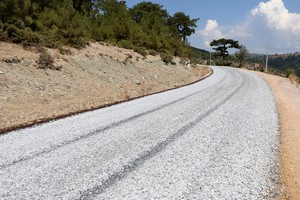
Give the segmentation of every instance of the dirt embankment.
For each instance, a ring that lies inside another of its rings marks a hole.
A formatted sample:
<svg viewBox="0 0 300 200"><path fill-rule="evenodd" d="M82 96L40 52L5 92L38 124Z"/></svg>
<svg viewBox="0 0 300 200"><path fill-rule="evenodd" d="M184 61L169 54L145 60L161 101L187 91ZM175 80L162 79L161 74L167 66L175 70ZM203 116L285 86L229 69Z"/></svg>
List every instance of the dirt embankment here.
<svg viewBox="0 0 300 200"><path fill-rule="evenodd" d="M293 85L289 79L262 73L257 74L266 80L272 89L276 97L277 104L277 108L279 113L281 130L280 153L280 174L282 186L282 199L287 200L300 200L300 87L294 83Z"/></svg>
<svg viewBox="0 0 300 200"><path fill-rule="evenodd" d="M196 81L210 72L209 68L194 68L180 62L180 59L175 59L176 65L167 65L162 62L158 56L148 56L145 58L139 54L129 50L120 48L106 44L92 43L87 47L81 50L70 48L63 55L58 50L46 49L54 59L54 64L61 70L45 69L38 69L38 62L40 53L37 48L25 49L18 45L8 43L0 42L0 133L13 127L32 124L36 122L52 119L80 111L89 110L134 98L183 85Z"/></svg>

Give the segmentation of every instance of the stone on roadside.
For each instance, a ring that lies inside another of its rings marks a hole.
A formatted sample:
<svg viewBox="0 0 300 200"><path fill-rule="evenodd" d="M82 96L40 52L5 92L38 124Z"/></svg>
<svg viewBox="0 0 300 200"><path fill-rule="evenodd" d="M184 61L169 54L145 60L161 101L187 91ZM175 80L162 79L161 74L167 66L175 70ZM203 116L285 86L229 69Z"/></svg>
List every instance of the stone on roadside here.
<svg viewBox="0 0 300 200"><path fill-rule="evenodd" d="M137 79L134 83L137 85L140 85L142 83L138 80Z"/></svg>

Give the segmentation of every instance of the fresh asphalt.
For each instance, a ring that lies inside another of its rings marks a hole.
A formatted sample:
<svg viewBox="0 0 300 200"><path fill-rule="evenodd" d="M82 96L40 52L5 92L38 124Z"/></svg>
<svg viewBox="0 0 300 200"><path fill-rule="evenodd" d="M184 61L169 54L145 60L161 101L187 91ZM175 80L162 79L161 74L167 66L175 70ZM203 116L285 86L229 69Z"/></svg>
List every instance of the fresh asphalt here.
<svg viewBox="0 0 300 200"><path fill-rule="evenodd" d="M278 117L273 95L266 83L257 76L245 71L226 67L213 67L214 73L208 78L192 85L138 99L106 108L93 111L10 133L0 136L0 199L268 199L274 196L278 165Z"/></svg>

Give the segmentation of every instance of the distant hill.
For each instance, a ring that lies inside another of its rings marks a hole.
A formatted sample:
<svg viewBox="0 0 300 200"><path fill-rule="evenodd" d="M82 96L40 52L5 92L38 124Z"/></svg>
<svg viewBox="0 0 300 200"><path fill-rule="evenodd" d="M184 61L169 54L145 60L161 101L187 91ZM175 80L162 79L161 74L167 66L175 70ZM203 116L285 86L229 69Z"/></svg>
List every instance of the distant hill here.
<svg viewBox="0 0 300 200"><path fill-rule="evenodd" d="M300 77L300 53L298 52L294 53L288 54L279 54L269 55L268 66L272 69L279 72L284 73L288 72L287 71L287 70L292 71L297 74L298 77ZM250 54L247 61L252 62L264 64L266 59L265 55L257 54Z"/></svg>
<svg viewBox="0 0 300 200"><path fill-rule="evenodd" d="M210 56L210 55L209 51L208 51L194 47L191 46L192 51L191 52L192 56L191 54L192 61L193 60L197 62L205 60L209 60Z"/></svg>
<svg viewBox="0 0 300 200"><path fill-rule="evenodd" d="M261 57L264 57L266 55L262 54L258 54L250 53L248 56L248 58L249 60Z"/></svg>

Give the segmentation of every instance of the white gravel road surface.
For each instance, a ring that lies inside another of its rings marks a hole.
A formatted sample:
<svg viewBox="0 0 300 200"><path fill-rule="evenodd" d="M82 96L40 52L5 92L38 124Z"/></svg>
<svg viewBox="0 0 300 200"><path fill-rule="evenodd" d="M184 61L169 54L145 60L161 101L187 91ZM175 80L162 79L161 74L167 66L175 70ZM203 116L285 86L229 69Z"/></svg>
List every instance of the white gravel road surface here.
<svg viewBox="0 0 300 200"><path fill-rule="evenodd" d="M123 199L268 199L275 194L274 185L277 180L278 152L278 118L274 98L267 84L260 78L245 71L222 67L213 67L214 73L209 78L192 85L98 110L70 117L34 127L13 132L0 136L0 199Z"/></svg>

